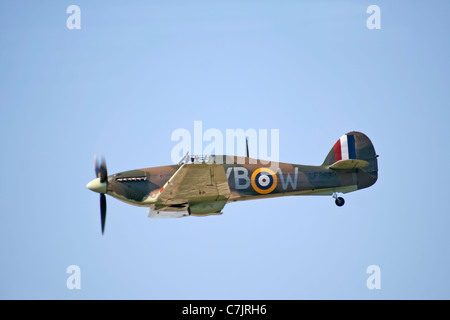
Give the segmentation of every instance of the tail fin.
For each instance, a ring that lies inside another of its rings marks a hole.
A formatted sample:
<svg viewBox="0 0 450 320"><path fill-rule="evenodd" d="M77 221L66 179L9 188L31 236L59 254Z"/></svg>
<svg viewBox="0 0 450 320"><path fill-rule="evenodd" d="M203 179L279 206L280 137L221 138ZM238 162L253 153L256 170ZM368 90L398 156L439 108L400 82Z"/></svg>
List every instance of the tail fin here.
<svg viewBox="0 0 450 320"><path fill-rule="evenodd" d="M322 166L326 166L332 169L339 170L359 169L363 172L371 175L371 178L376 180L372 184L376 181L378 168L377 161L377 157L373 144L367 136L359 132L353 131L342 136L334 145L328 154Z"/></svg>

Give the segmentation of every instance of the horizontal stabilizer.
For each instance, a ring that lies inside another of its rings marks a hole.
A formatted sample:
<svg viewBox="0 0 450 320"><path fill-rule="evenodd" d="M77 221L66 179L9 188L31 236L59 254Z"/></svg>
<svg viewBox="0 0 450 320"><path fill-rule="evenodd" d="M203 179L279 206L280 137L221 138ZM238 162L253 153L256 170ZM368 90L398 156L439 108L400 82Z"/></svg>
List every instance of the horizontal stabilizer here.
<svg viewBox="0 0 450 320"><path fill-rule="evenodd" d="M358 168L363 168L368 166L369 164L367 161L355 159L349 159L345 160L340 160L329 166L330 169L337 170L350 170Z"/></svg>

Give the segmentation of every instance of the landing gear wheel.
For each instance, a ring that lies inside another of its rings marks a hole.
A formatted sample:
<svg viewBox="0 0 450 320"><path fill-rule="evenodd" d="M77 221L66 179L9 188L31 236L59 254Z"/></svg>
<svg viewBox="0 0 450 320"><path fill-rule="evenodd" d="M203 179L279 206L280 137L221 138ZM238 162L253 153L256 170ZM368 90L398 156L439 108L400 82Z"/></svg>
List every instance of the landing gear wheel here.
<svg viewBox="0 0 450 320"><path fill-rule="evenodd" d="M341 207L345 204L345 200L341 197L337 197L335 201L335 204L340 207Z"/></svg>

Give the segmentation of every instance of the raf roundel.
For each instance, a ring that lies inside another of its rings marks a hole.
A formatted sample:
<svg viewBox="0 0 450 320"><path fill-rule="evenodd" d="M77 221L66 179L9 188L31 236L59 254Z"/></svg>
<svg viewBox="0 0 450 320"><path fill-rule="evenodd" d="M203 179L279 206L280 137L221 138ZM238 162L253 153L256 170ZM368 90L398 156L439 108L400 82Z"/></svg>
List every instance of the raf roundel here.
<svg viewBox="0 0 450 320"><path fill-rule="evenodd" d="M253 189L257 192L261 194L267 194L271 192L276 188L277 184L277 177L275 173L271 170L267 168L259 168L254 171L251 177L251 182Z"/></svg>

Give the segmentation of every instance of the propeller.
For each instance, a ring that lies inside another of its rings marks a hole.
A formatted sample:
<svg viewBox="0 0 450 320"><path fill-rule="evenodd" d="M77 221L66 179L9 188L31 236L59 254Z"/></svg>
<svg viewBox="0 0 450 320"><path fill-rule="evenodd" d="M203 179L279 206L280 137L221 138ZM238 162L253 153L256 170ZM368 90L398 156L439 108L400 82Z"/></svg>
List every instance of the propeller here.
<svg viewBox="0 0 450 320"><path fill-rule="evenodd" d="M106 218L106 198L105 194L107 189L107 185L108 181L106 162L103 155L100 164L96 156L94 157L95 173L99 180L93 180L97 182L97 185L89 187L89 184L88 187L92 190L100 193L100 204L101 222L101 226L102 236L104 233Z"/></svg>

